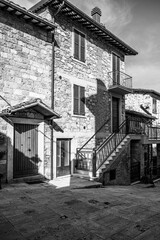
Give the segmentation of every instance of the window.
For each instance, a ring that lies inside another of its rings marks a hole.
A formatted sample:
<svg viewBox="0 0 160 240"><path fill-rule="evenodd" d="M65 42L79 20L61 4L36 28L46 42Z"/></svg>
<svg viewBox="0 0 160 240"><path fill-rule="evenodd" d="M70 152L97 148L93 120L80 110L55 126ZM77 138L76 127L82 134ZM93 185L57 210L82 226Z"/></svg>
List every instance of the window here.
<svg viewBox="0 0 160 240"><path fill-rule="evenodd" d="M117 55L113 54L112 55L112 64L113 78L113 85L117 85L118 84L119 86L120 82L120 59Z"/></svg>
<svg viewBox="0 0 160 240"><path fill-rule="evenodd" d="M152 113L155 113L156 115L157 111L157 100L153 98L152 105Z"/></svg>
<svg viewBox="0 0 160 240"><path fill-rule="evenodd" d="M74 29L74 58L79 60L83 62L85 62L85 35Z"/></svg>
<svg viewBox="0 0 160 240"><path fill-rule="evenodd" d="M73 102L73 114L77 115L81 115L84 116L85 114L85 88L77 85L73 85L73 99L74 97Z"/></svg>

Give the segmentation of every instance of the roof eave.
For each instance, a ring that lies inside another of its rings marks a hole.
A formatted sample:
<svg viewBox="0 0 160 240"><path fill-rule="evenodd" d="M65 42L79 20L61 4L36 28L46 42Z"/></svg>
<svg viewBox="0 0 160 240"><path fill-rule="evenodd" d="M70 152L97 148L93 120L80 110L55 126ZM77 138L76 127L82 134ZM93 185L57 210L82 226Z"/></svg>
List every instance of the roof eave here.
<svg viewBox="0 0 160 240"><path fill-rule="evenodd" d="M126 55L136 55L139 53L136 51L121 40L113 34L102 25L98 23L90 17L75 6L66 0L64 0L65 4L65 6L69 8L77 14L83 19L87 22L88 22L92 25L93 25L109 37L112 38L109 40L113 43L110 44L114 46L121 51ZM52 2L54 1L52 0L42 0L31 8L28 10L35 12L36 12L48 5ZM61 2L63 1L59 0L57 1Z"/></svg>
<svg viewBox="0 0 160 240"><path fill-rule="evenodd" d="M13 12L14 14L18 16L22 16L25 20L29 21L38 26L44 28L48 31L48 30L52 30L56 28L56 25L54 23L50 22L46 19L39 16L34 13L27 10L28 9L23 8L20 6L12 2L4 0L0 0L0 8L2 8L2 10L5 6L5 10L9 12Z"/></svg>

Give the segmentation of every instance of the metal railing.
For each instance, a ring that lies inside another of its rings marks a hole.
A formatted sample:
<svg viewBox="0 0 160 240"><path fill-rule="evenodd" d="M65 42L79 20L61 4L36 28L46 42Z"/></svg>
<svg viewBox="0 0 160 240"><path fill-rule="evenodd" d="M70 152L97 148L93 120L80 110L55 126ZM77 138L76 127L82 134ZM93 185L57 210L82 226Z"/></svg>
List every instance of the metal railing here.
<svg viewBox="0 0 160 240"><path fill-rule="evenodd" d="M135 118L131 118L126 120L126 128L127 134L145 134L148 138L150 140L160 140L160 126L154 126L150 124L144 122L139 119L140 120L133 119Z"/></svg>
<svg viewBox="0 0 160 240"><path fill-rule="evenodd" d="M92 171L92 165L93 153L93 149L91 148L83 148L83 150L82 148L80 152L78 148L77 151L78 153L76 158L77 162L76 165L76 169L81 170Z"/></svg>
<svg viewBox="0 0 160 240"><path fill-rule="evenodd" d="M96 165L96 171L102 166L110 155L115 151L118 146L123 140L126 136L126 121L124 121L119 127L118 131L114 133L111 134L103 143L99 148L95 150L94 154Z"/></svg>
<svg viewBox="0 0 160 240"><path fill-rule="evenodd" d="M110 115L109 117L99 129L85 142L81 148L77 148L76 157L77 162L76 167L77 169L84 170L90 170L92 169L93 149L94 148L88 148L86 147L88 143L92 141L100 131L109 121L110 119Z"/></svg>
<svg viewBox="0 0 160 240"><path fill-rule="evenodd" d="M149 139L152 140L160 140L160 127L156 126L148 126L148 130L147 134Z"/></svg>
<svg viewBox="0 0 160 240"><path fill-rule="evenodd" d="M126 128L127 134L147 134L148 132L148 125L139 119L138 120L133 118L129 118L131 119L127 119L126 122Z"/></svg>
<svg viewBox="0 0 160 240"><path fill-rule="evenodd" d="M132 88L132 77L125 73L120 71L113 71L108 73L109 79L109 87L116 85L118 85L128 88Z"/></svg>

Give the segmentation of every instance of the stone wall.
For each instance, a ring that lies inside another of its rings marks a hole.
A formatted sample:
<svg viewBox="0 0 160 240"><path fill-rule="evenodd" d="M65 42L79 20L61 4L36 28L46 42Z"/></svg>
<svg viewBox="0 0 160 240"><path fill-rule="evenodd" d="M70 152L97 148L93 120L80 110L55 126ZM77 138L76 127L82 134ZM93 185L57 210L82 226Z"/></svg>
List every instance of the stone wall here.
<svg viewBox="0 0 160 240"><path fill-rule="evenodd" d="M111 166L108 171L104 173L103 178L103 184L106 185L129 185L130 183L130 143L128 143L111 165ZM115 170L115 179L113 180L110 179L110 175L112 170Z"/></svg>
<svg viewBox="0 0 160 240"><path fill-rule="evenodd" d="M159 124L160 124L160 100L154 96L151 95L146 93L146 94L134 93L132 94L127 94L125 98L125 103L126 109L132 110L140 112L145 113L140 106L141 105L151 114L157 118L154 123ZM157 101L157 113L153 113L152 110L152 103L154 97Z"/></svg>
<svg viewBox="0 0 160 240"><path fill-rule="evenodd" d="M107 119L110 119L110 120L101 131L101 137L102 137L111 131L111 99L112 95L108 90L108 82L109 84L108 74L111 70L112 51L114 51L121 55L121 71L124 71L124 56L116 49L112 48L101 39L93 34L79 23L68 18L63 14L59 13L55 20L57 26L56 33L55 65L55 111L60 112L63 117L55 122L64 133L72 133L72 139L77 138L77 147L81 147L95 132L98 129L104 124ZM86 59L85 64L73 58L73 27L84 33L86 37ZM73 115L73 83L85 87L85 116L81 117ZM50 20L51 20L51 15L54 15L54 9L45 9L38 14ZM122 98L121 120L123 120L125 116L125 111L124 98Z"/></svg>
<svg viewBox="0 0 160 240"><path fill-rule="evenodd" d="M0 79L1 95L6 100L0 99L0 110L7 107L7 102L12 105L35 98L41 98L49 107L51 104L51 75L52 53L52 49L51 38L50 34L41 28L36 26L31 23L27 22L23 19L17 17L1 8L0 11ZM5 179L6 171L6 156L4 160L4 155L0 162L0 172L3 172ZM5 135L7 130L6 126L6 122L0 117L0 132ZM45 149L47 153L51 151L46 147ZM0 151L2 151L4 147L0 146ZM7 152L7 146L6 149Z"/></svg>
<svg viewBox="0 0 160 240"><path fill-rule="evenodd" d="M1 90L3 93L3 97L12 105L13 105L31 98L38 97L45 101L49 106L51 101L51 90L50 92L51 78L52 48L50 41L52 40L48 36L46 32L39 28L31 24L27 23L22 19L21 20L13 15L5 12L0 9L0 43L1 41L0 50L0 80Z"/></svg>

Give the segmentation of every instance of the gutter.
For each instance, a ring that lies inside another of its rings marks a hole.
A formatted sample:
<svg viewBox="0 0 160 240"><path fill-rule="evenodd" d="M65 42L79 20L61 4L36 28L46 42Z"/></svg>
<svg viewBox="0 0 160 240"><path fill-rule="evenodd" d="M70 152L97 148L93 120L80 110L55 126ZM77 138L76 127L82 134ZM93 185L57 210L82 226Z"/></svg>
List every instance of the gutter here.
<svg viewBox="0 0 160 240"><path fill-rule="evenodd" d="M51 107L54 111L54 97L55 81L55 29L51 32L52 34L52 71L51 88ZM54 177L53 168L53 127L51 123L51 179L52 181ZM61 5L59 7L57 11L54 15L53 17L52 15L52 21L55 26L55 18L61 10L62 9L64 5L64 0ZM51 122L52 124L52 121Z"/></svg>

